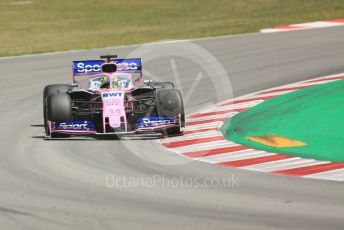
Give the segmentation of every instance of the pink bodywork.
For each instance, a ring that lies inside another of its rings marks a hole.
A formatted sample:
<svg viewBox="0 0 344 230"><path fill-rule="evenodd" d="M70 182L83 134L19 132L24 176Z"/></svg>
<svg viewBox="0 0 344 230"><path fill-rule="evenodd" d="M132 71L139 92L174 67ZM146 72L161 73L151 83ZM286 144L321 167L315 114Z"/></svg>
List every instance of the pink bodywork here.
<svg viewBox="0 0 344 230"><path fill-rule="evenodd" d="M101 94L103 105L103 131L105 134L106 130L106 125L110 125L110 127L115 128L119 128L124 126L124 130L127 131L127 123L125 109L125 105L124 101L125 97L125 93L133 89L133 88L129 89L117 90L113 89L112 90L112 86L110 86L111 89L102 89L95 91ZM112 80L115 76L115 74L112 74L108 76L110 80L110 84L112 84Z"/></svg>
<svg viewBox="0 0 344 230"><path fill-rule="evenodd" d="M110 81L110 85L109 89L99 89L95 90L85 89L79 84L80 90L90 91L95 93L95 95L101 95L102 102L103 116L103 132L105 135L107 125L115 129L118 128L119 132L124 133L128 132L126 112L126 107L129 104L125 102L125 95L136 89L135 85L143 78L141 76L134 80L130 74L127 74L131 79L133 83L130 87L121 89L116 88L112 87L113 78L117 76L117 73L102 73L93 75L92 77L101 76L107 76ZM51 132L63 133L70 134L98 134L93 130L84 130L80 131L74 130L54 130L54 122L49 121L49 125ZM155 131L172 127L176 126L176 124L166 124L153 127L145 127L139 128L133 132L135 133L140 132Z"/></svg>

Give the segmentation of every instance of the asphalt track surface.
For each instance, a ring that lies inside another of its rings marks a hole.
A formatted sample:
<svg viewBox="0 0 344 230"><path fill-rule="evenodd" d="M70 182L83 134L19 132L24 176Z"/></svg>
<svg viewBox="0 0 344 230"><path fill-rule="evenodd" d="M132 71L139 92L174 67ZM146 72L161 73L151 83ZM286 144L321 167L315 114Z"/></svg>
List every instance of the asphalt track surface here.
<svg viewBox="0 0 344 230"><path fill-rule="evenodd" d="M103 49L4 59L0 59L0 76L1 82L0 117L1 153L0 170L0 229L342 229L344 225L344 207L343 192L344 184L335 182L287 177L245 171L196 162L173 165L167 164L180 156L162 151L148 140L131 140L113 141L73 140L47 141L43 140L42 113L42 89L46 84L70 82L70 61L77 59L91 59L115 49ZM344 68L344 27L330 28L270 34L255 34L194 41L214 55L224 67L228 74L236 96L292 82L343 72ZM169 186L165 183L157 183L153 186L117 186L107 187L105 179L107 175L129 179L163 176L167 182L179 177L190 178L201 181L207 178L222 178L228 176L237 178L232 187L209 186L201 188L195 186L184 186L180 180L176 186ZM196 95L187 103L189 113L211 95L211 84L204 81L198 85ZM167 63L148 63L145 68L152 69L163 79L171 79L172 73ZM198 72L186 63L181 63L180 69L181 81L186 90L193 82L188 76ZM147 159L162 159L166 164L156 164L137 156L133 151L134 147ZM119 56L126 56L134 47L116 49Z"/></svg>

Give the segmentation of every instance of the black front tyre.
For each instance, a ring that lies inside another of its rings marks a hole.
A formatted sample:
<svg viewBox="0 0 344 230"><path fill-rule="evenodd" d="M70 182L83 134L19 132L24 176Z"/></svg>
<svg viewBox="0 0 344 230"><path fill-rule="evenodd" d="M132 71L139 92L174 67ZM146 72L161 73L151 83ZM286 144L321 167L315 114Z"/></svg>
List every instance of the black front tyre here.
<svg viewBox="0 0 344 230"><path fill-rule="evenodd" d="M157 91L157 111L159 116L164 117L169 117L173 118L175 117L179 117L180 121L180 126L178 127L170 128L166 130L164 134L171 135L180 134L181 132L181 128L186 126L185 125L185 115L183 101L182 96L179 90L175 89L162 89Z"/></svg>
<svg viewBox="0 0 344 230"><path fill-rule="evenodd" d="M47 116L47 97L50 95L57 93L66 93L69 89L69 85L67 84L54 84L45 86L43 92L43 114L45 131L46 133L50 132L48 131Z"/></svg>
<svg viewBox="0 0 344 230"><path fill-rule="evenodd" d="M58 122L63 122L72 120L72 116L71 99L69 95L64 93L58 93L50 95L47 98L47 116L48 120Z"/></svg>
<svg viewBox="0 0 344 230"><path fill-rule="evenodd" d="M45 86L44 90L43 91L43 99L47 97L52 94L59 93L66 93L69 89L69 85L67 84L51 84L53 85L49 85Z"/></svg>
<svg viewBox="0 0 344 230"><path fill-rule="evenodd" d="M57 94L52 94L47 97L46 101L45 112L48 121L61 122L69 121L73 119L72 115L71 100L70 96L68 94L62 93L55 93ZM46 127L46 135L50 135L50 131L48 125ZM56 137L65 137L69 135L57 134Z"/></svg>

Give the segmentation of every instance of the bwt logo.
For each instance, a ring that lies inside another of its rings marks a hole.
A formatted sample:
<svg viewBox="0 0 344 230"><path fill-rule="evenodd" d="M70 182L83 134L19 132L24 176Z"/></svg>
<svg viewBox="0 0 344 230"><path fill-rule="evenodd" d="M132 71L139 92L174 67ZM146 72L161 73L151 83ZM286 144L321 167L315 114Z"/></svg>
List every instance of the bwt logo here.
<svg viewBox="0 0 344 230"><path fill-rule="evenodd" d="M102 98L111 98L118 97L122 97L123 93L121 92L111 92L107 93L102 93Z"/></svg>

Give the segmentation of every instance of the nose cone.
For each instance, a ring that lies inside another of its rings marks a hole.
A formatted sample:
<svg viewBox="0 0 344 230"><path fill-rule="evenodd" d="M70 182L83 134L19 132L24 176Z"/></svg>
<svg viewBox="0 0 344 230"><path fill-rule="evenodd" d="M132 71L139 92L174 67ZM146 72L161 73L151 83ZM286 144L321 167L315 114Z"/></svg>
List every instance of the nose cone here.
<svg viewBox="0 0 344 230"><path fill-rule="evenodd" d="M125 113L124 100L125 93L123 91L113 90L105 90L101 92L101 95L103 103L103 116L104 126L105 128L106 124L110 125L110 127L114 128L118 128L121 126L122 120L121 122L121 117L125 117Z"/></svg>

